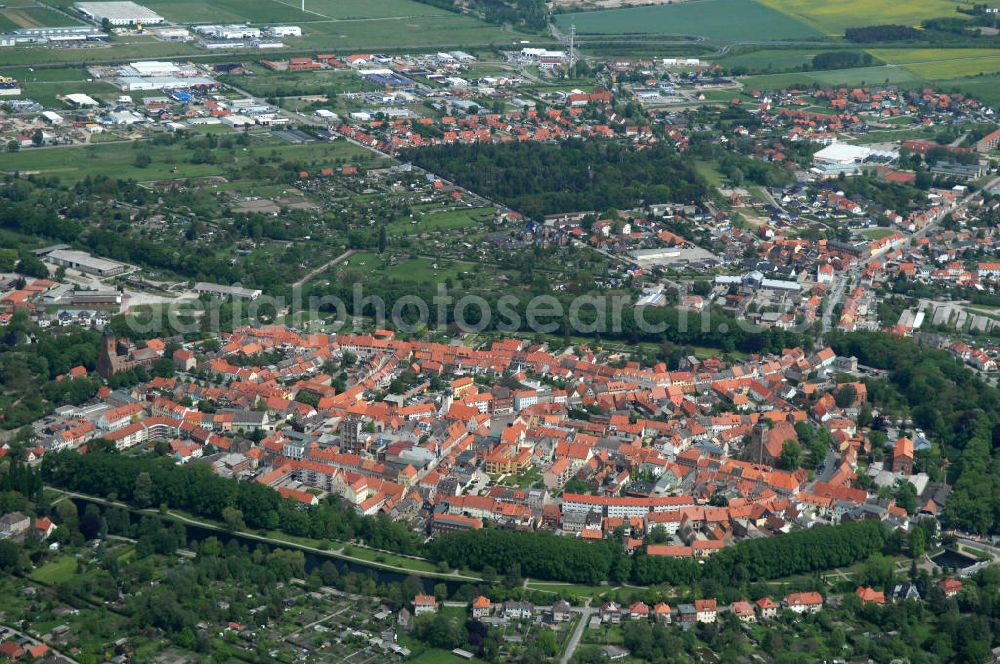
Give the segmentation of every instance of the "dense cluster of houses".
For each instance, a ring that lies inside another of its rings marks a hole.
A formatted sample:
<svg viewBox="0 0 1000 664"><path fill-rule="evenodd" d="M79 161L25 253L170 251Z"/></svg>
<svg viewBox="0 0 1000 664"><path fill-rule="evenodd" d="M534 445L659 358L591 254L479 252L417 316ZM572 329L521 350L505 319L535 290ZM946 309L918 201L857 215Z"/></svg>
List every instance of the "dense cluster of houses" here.
<svg viewBox="0 0 1000 664"><path fill-rule="evenodd" d="M600 137L609 138L622 135L634 143L648 143L656 140L650 127L627 125L623 122L606 124L586 118L583 106L576 105L571 94L567 99L571 106L564 109L550 109L543 112L528 110L503 113L475 113L459 117L448 115L438 118L371 119L367 122L341 125L337 131L356 141L391 154L401 149L445 144L498 143L533 141L557 141L572 138ZM611 92L586 94L591 103L608 103Z"/></svg>
<svg viewBox="0 0 1000 664"><path fill-rule="evenodd" d="M85 448L96 437L108 440L121 450L162 443L178 463L208 463L216 473L272 486L288 498L310 506L328 494L338 495L362 514L384 513L430 533L481 528L486 520L507 528L545 527L587 539L615 539L630 552L643 550L646 535L661 532L663 542L644 549L647 554L701 559L743 539L772 536L815 524L875 518L906 526L912 514L854 485L858 453L871 449L866 434L854 421L866 400L864 384L855 382L852 400L837 399L833 376L857 366L826 348L811 354L796 348L735 363L689 357L677 371L660 364L647 366L583 348L559 356L521 339L502 339L482 348L399 340L386 329L371 335L302 334L283 327L243 328L222 336L220 351L159 338L140 345L107 336L98 365L103 375L169 360L179 374L127 388L102 388L95 402L63 409L36 424L39 444L31 458L59 449ZM813 479L802 469L777 469L785 443L798 440L802 426L824 430L832 444ZM914 447L896 443L905 458L885 468L892 481L913 481L925 494L922 513L936 514L941 496L914 467ZM341 365L349 379L335 387L329 367ZM80 366L61 380L74 380L88 373ZM285 358L260 367L257 357ZM402 377L406 389L385 392Z"/></svg>

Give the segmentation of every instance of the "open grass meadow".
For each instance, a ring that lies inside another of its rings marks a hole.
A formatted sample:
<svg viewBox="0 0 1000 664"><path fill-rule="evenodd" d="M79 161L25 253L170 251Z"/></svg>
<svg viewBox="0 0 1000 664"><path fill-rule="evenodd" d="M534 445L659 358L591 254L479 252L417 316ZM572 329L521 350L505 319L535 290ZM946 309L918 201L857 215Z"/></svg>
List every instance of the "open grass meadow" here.
<svg viewBox="0 0 1000 664"><path fill-rule="evenodd" d="M62 556L46 564L31 572L30 577L31 578L47 585L53 585L65 582L75 575L77 562L75 558L70 556Z"/></svg>
<svg viewBox="0 0 1000 664"><path fill-rule="evenodd" d="M982 74L992 74L1000 72L1000 50L996 49L873 49L868 51L875 57L889 64L902 67L921 78L929 80L942 80L976 76Z"/></svg>
<svg viewBox="0 0 1000 664"><path fill-rule="evenodd" d="M437 212L424 215L414 215L412 222L404 219L395 221L387 225L387 234L391 237L399 237L421 233L440 231L444 232L461 231L482 228L484 223L492 219L494 212L494 208L472 208L474 209Z"/></svg>
<svg viewBox="0 0 1000 664"><path fill-rule="evenodd" d="M12 20L6 15L5 11L0 11L0 32L7 32L15 30L21 27L18 23Z"/></svg>
<svg viewBox="0 0 1000 664"><path fill-rule="evenodd" d="M996 109L1000 107L1000 75L988 75L968 78L945 79L934 82L935 87L942 90L958 92L971 97Z"/></svg>
<svg viewBox="0 0 1000 664"><path fill-rule="evenodd" d="M797 68L811 63L813 57L818 53L823 52L823 49L816 48L808 49L763 49L736 53L713 59L719 65L727 68L744 67L751 71L762 71L771 70L779 72Z"/></svg>
<svg viewBox="0 0 1000 664"><path fill-rule="evenodd" d="M323 21L301 24L306 36L294 41L296 46L320 49L344 50L348 49L367 51L373 49L395 50L415 47L441 49L490 45L512 45L518 43L518 35L505 32L502 28L488 24L473 17L446 12L441 14L420 14L382 18Z"/></svg>
<svg viewBox="0 0 1000 664"><path fill-rule="evenodd" d="M0 31L8 31L22 28L45 27L58 27L80 25L84 22L72 15L32 1L30 2L20 2L0 3Z"/></svg>
<svg viewBox="0 0 1000 664"><path fill-rule="evenodd" d="M885 24L919 25L925 19L944 17L963 17L955 11L955 2L947 0L838 0L760 0L765 4L776 11L798 20L827 35L842 35L845 28Z"/></svg>
<svg viewBox="0 0 1000 664"><path fill-rule="evenodd" d="M227 167L250 162L258 157L277 156L308 168L329 164L338 159L359 163L373 164L379 158L366 150L344 141L303 145L292 145L266 139L245 149L219 150L216 163L192 163L190 149L183 145L157 145L147 142L120 142L81 146L25 149L15 153L5 153L0 171L6 173L39 174L57 176L65 180L74 181L90 175L129 178L139 181L215 176L223 175ZM151 157L152 161L147 167L140 168L135 165L135 158L140 150Z"/></svg>
<svg viewBox="0 0 1000 664"><path fill-rule="evenodd" d="M62 109L66 106L57 98L68 93L83 93L103 101L113 101L123 93L110 83L99 81L91 82L76 82L69 84L57 82L41 82L21 83L22 93L21 98L27 98L32 99L50 108Z"/></svg>
<svg viewBox="0 0 1000 664"><path fill-rule="evenodd" d="M564 14L557 17L557 24L565 31L575 23L578 34L614 34L637 33L696 35L723 42L754 38L781 39L814 39L822 34L805 23L754 0L693 0L685 3Z"/></svg>
<svg viewBox="0 0 1000 664"><path fill-rule="evenodd" d="M370 83L360 77L356 71L330 70L299 72L270 72L259 66L255 76L222 77L222 80L250 93L262 97L324 94L332 96L345 92L353 92L379 89L377 85Z"/></svg>

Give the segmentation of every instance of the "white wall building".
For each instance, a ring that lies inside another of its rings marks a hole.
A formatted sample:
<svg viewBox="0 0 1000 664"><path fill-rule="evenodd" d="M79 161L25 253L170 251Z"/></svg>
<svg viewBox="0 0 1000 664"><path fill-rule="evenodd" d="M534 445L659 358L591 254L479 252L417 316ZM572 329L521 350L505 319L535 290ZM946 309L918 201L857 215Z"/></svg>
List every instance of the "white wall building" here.
<svg viewBox="0 0 1000 664"><path fill-rule="evenodd" d="M131 1L117 1L115 2L78 2L74 4L75 9L92 21L99 24L107 19L112 26L153 25L163 23L165 19L148 8Z"/></svg>

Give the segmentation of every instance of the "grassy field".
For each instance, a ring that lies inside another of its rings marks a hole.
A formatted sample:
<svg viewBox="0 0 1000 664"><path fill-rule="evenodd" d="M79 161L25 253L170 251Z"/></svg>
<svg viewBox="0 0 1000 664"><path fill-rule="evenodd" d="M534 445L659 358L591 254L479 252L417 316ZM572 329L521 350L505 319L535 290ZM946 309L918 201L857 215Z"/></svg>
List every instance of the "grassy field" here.
<svg viewBox="0 0 1000 664"><path fill-rule="evenodd" d="M312 95L320 94L333 95L341 93L381 89L376 85L368 82L353 71L329 70L306 72L271 72L260 67L256 76L223 77L224 82L228 82L243 90L260 97Z"/></svg>
<svg viewBox="0 0 1000 664"><path fill-rule="evenodd" d="M418 656L414 658L407 660L410 664L459 664L470 661L474 663L483 661L476 658L469 660L464 659L452 654L451 652L440 649L429 649Z"/></svg>
<svg viewBox="0 0 1000 664"><path fill-rule="evenodd" d="M70 83L74 82L85 81L90 78L89 73L81 66L66 66L64 67L40 68L29 71L22 71L18 73L17 78L22 84L33 82L57 82Z"/></svg>
<svg viewBox="0 0 1000 664"><path fill-rule="evenodd" d="M720 65L729 68L742 66L749 70L758 71L771 69L777 71L781 71L795 68L811 63L812 58L821 50L818 49L764 49L742 53L738 53L713 60Z"/></svg>
<svg viewBox="0 0 1000 664"><path fill-rule="evenodd" d="M63 556L31 572L30 577L40 582L48 585L52 585L64 582L75 575L76 567L76 558L69 556Z"/></svg>
<svg viewBox="0 0 1000 664"><path fill-rule="evenodd" d="M917 76L929 80L953 79L1000 72L1000 50L994 49L931 49L873 49L868 51L875 57L889 64L902 66Z"/></svg>
<svg viewBox="0 0 1000 664"><path fill-rule="evenodd" d="M935 81L935 85L938 89L959 92L972 97L995 108L1000 108L1000 75L989 75L969 78L953 78Z"/></svg>
<svg viewBox="0 0 1000 664"><path fill-rule="evenodd" d="M835 2L828 0L760 0L765 4L777 11L803 22L824 34L833 35L843 34L844 28L886 24L917 25L925 19L941 17L962 17L955 10L955 3L947 0L908 0L904 2L889 0L842 0Z"/></svg>
<svg viewBox="0 0 1000 664"><path fill-rule="evenodd" d="M422 216L414 215L415 224L405 220L395 221L387 225L387 234L391 237L409 235L426 232L459 230L480 227L483 221L493 218L494 209L480 209L458 210L435 213Z"/></svg>
<svg viewBox="0 0 1000 664"><path fill-rule="evenodd" d="M101 62L117 62L141 58L168 58L183 55L204 55L205 51L191 44L175 43L171 42L141 43L118 42L110 46L90 48L45 48L34 46L22 46L0 49L0 67L20 66L25 67L29 66L34 67L41 64L81 64ZM7 72L15 76L19 72Z"/></svg>
<svg viewBox="0 0 1000 664"><path fill-rule="evenodd" d="M233 151L231 156L223 156L230 151L220 150L218 156L223 163L197 164L190 162L189 149L182 145L165 146L146 143L117 143L61 148L26 149L16 153L5 153L1 168L3 172L37 173L57 176L69 180L75 180L91 175L131 178L141 181L222 175L226 165L248 162L259 156L276 155L303 165L329 163L336 159L343 159L357 163L373 157L370 152L343 141L331 144L292 145L267 140L247 148ZM135 156L140 149L151 156L153 162L145 168L134 167Z"/></svg>
<svg viewBox="0 0 1000 664"><path fill-rule="evenodd" d="M569 584L553 583L529 580L527 584L527 589L532 591L549 592L556 595L571 596L582 598L591 597L599 597L613 590L613 586L591 586L579 584Z"/></svg>
<svg viewBox="0 0 1000 664"><path fill-rule="evenodd" d="M20 81L22 92L21 98L30 98L50 108L65 109L65 104L57 98L70 93L83 93L102 101L114 101L122 92L111 83L100 81L89 81L60 82L50 81L28 82Z"/></svg>
<svg viewBox="0 0 1000 664"><path fill-rule="evenodd" d="M809 86L815 83L822 85L852 85L893 83L898 84L921 82L922 78L902 67L878 66L838 70L768 74L748 77L742 80L745 89L777 89L798 86Z"/></svg>
<svg viewBox="0 0 1000 664"><path fill-rule="evenodd" d="M350 549L345 551L345 555L371 562L381 563L410 569L415 571L424 572L434 572L438 571L436 565L427 561L414 559L382 552L376 551L353 545Z"/></svg>
<svg viewBox="0 0 1000 664"><path fill-rule="evenodd" d="M15 30L21 27L18 23L10 19L4 11L0 11L0 32L7 32Z"/></svg>
<svg viewBox="0 0 1000 664"><path fill-rule="evenodd" d="M811 39L821 35L814 28L753 0L695 0L685 3L566 14L557 17L557 24L564 30L575 24L579 34L603 34L648 33L698 35L721 41L733 41L748 38L753 35L767 35L767 39Z"/></svg>
<svg viewBox="0 0 1000 664"><path fill-rule="evenodd" d="M0 5L0 31L8 31L21 28L44 27L57 27L79 25L84 23L80 20L64 13L45 6L30 2L31 3L12 4L4 3Z"/></svg>
<svg viewBox="0 0 1000 664"><path fill-rule="evenodd" d="M862 236L869 240L876 240L881 239L890 235L895 231L889 228L873 228L862 231Z"/></svg>

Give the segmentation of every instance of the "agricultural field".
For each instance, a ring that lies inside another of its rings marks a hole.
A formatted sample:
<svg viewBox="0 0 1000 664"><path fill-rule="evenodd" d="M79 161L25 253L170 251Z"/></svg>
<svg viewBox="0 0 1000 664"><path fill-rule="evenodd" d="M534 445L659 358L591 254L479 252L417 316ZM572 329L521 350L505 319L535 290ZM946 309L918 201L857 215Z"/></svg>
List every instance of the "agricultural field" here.
<svg viewBox="0 0 1000 664"><path fill-rule="evenodd" d="M1000 50L992 49L873 49L868 51L875 57L891 65L903 67L918 77L929 80L936 80L960 78L1000 72Z"/></svg>
<svg viewBox="0 0 1000 664"><path fill-rule="evenodd" d="M969 96L996 109L1000 107L1000 75L988 75L979 77L948 79L935 81L935 86L943 90L955 91Z"/></svg>
<svg viewBox="0 0 1000 664"><path fill-rule="evenodd" d="M755 35L766 35L768 39L811 39L819 37L821 33L800 21L753 0L695 0L686 3L567 14L557 17L557 24L565 31L575 23L578 34L610 34L641 33L695 35L718 41L736 41L751 38Z"/></svg>
<svg viewBox="0 0 1000 664"><path fill-rule="evenodd" d="M473 17L446 12L440 14L414 14L405 16L351 20L324 20L311 23L300 23L305 33L303 38L295 40L295 45L319 49L371 49L376 48L392 50L416 47L438 48L486 45L513 45L519 41L516 37L497 26L490 25Z"/></svg>
<svg viewBox="0 0 1000 664"><path fill-rule="evenodd" d="M765 49L727 55L713 60L719 65L727 68L744 67L752 71L785 71L798 68L811 63L812 59L821 50L816 48L807 50L795 49Z"/></svg>
<svg viewBox="0 0 1000 664"><path fill-rule="evenodd" d="M829 0L760 0L765 4L776 11L800 21L827 35L842 35L845 28L885 24L919 25L925 19L944 17L963 17L955 11L955 3L948 0L909 0L905 2L895 2L891 0L843 0L836 2Z"/></svg>
<svg viewBox="0 0 1000 664"><path fill-rule="evenodd" d="M64 108L63 103L56 97L70 93L84 93L99 99L113 100L122 93L117 88L108 82L90 80L89 74L81 67L59 67L55 68L41 68L28 71L20 71L16 75L23 91L21 98L30 98L52 108Z"/></svg>
<svg viewBox="0 0 1000 664"><path fill-rule="evenodd" d="M844 85L883 84L887 83L896 84L916 83L922 81L922 78L902 67L882 66L849 69L769 74L747 77L741 80L744 85L744 90L757 89L776 89L799 86L824 85Z"/></svg>
<svg viewBox="0 0 1000 664"><path fill-rule="evenodd" d="M0 31L8 31L22 28L45 27L57 27L77 25L83 25L82 21L65 13L34 2L23 2L21 3L6 3L0 4Z"/></svg>
<svg viewBox="0 0 1000 664"><path fill-rule="evenodd" d="M205 54L203 50L192 44L171 42L139 43L116 42L110 46L90 48L75 48L41 49L31 46L22 46L0 49L0 67L34 67L40 64L84 64L96 62L123 61L142 58L169 58L186 55ZM17 76L20 72L6 72Z"/></svg>

